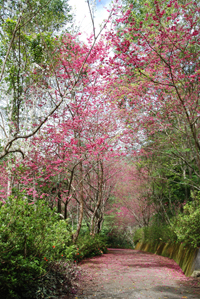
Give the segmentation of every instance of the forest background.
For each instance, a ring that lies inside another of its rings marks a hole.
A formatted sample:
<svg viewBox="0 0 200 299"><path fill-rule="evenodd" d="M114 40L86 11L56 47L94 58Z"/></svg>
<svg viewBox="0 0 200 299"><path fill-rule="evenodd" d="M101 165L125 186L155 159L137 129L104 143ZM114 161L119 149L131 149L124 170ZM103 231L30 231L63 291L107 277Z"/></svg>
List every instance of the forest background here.
<svg viewBox="0 0 200 299"><path fill-rule="evenodd" d="M98 29L95 23L95 3L88 0L87 4L92 26L91 34L81 39L81 28L74 25L74 16L68 2L63 0L23 0L7 1L1 0L0 33L1 37L0 52L1 73L0 78L1 99L0 106L0 198L1 202L0 213L0 243L1 259L0 291L8 298L42 298L70 291L72 278L78 274L74 264L66 264L66 260L78 261L85 257L104 253L108 246L133 248L138 241L182 242L193 247L200 247L200 187L199 96L200 76L199 19L200 7L198 2L176 1L128 0L113 2L108 10L108 17Z"/></svg>

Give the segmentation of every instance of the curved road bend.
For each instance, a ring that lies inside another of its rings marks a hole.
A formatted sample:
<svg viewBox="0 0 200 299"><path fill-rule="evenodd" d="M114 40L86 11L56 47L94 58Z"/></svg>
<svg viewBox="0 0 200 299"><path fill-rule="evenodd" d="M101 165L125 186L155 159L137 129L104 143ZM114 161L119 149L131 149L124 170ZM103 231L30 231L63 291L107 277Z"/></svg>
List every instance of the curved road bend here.
<svg viewBox="0 0 200 299"><path fill-rule="evenodd" d="M99 299L146 299L150 298L155 299L181 299L185 298L190 299L200 299L200 280L196 278L186 278L179 266L172 260L161 256L131 249L109 249L108 253L101 256L90 258L85 260L80 263L83 273L81 280L79 283L79 290L75 297L77 299L90 299L94 298Z"/></svg>

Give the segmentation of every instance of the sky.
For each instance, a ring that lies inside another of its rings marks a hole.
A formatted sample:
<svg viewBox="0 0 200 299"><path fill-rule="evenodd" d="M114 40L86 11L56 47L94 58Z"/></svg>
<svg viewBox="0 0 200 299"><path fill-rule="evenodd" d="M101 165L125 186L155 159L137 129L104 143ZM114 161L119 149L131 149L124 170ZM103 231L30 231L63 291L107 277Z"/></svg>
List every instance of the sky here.
<svg viewBox="0 0 200 299"><path fill-rule="evenodd" d="M76 16L76 25L80 27L80 31L84 33L83 38L88 34L89 36L92 32L92 24L87 3L86 0L69 0L69 4L72 8ZM100 32L99 31L99 26L103 21L103 20L107 18L109 14L104 6L108 8L110 3L111 3L111 0L90 0L90 3L96 3L95 20L94 18L95 23L96 33Z"/></svg>

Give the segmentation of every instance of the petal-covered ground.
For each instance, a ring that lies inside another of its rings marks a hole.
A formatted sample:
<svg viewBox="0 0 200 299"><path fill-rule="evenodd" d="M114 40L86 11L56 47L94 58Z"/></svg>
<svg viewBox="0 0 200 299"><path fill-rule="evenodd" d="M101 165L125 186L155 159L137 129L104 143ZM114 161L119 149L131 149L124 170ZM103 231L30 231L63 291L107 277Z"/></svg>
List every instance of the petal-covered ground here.
<svg viewBox="0 0 200 299"><path fill-rule="evenodd" d="M104 299L114 298L127 299L146 299L150 298L157 299L181 299L185 298L192 299L200 299L200 281L196 278L186 278L181 269L173 260L157 255L135 250L127 249L109 249L108 253L101 256L95 257L82 261L80 264L82 271L82 276L79 283L80 287L78 292L74 297L78 299L89 299L93 298Z"/></svg>

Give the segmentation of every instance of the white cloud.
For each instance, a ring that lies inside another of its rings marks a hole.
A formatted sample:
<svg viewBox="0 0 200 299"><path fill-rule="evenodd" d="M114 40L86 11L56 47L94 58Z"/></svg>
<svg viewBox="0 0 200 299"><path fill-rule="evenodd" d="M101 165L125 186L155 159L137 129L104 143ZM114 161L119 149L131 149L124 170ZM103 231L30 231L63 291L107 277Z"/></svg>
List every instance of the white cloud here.
<svg viewBox="0 0 200 299"><path fill-rule="evenodd" d="M81 29L79 30L83 33L82 34L84 41L87 35L88 37L92 32L93 30L92 23L91 19L87 2L84 0L69 0L69 5L71 6L76 17L75 19L76 21L76 25ZM96 5L95 14L95 18L94 18L96 33L98 33L100 29L100 25L102 24L105 19L107 19L109 14L106 9L105 6L108 8L110 3L111 3L111 0L97 0ZM93 2L95 1L91 1L89 2Z"/></svg>

